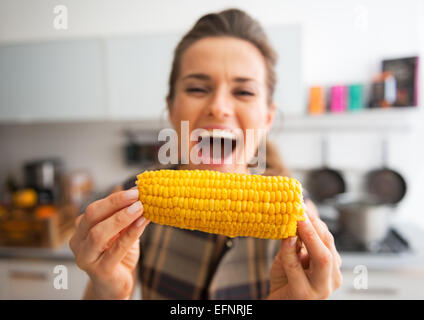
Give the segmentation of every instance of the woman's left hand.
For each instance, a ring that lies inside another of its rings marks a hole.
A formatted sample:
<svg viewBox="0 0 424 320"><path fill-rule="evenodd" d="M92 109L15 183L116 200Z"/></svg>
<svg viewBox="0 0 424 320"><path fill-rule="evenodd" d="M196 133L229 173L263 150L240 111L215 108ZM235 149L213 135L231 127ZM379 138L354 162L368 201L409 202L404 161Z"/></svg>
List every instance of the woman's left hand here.
<svg viewBox="0 0 424 320"><path fill-rule="evenodd" d="M325 299L329 297L331 293L341 286L342 282L342 275L340 271L341 263L341 259L336 249L333 236L329 231L325 223L319 218L314 205L310 203L306 212L306 221L298 221L298 235L303 244L299 245L296 237L292 237L282 240L281 247L273 263L270 274L270 293L267 299Z"/></svg>

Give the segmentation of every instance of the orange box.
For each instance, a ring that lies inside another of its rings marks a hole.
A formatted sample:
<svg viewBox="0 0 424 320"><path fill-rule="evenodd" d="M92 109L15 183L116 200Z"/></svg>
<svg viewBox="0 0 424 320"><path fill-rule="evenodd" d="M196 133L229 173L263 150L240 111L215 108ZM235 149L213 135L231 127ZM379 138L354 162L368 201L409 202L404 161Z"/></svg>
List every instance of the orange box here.
<svg viewBox="0 0 424 320"><path fill-rule="evenodd" d="M309 103L308 110L310 114L320 114L324 113L326 109L325 106L326 105L325 98L324 88L319 86L311 86L309 90Z"/></svg>

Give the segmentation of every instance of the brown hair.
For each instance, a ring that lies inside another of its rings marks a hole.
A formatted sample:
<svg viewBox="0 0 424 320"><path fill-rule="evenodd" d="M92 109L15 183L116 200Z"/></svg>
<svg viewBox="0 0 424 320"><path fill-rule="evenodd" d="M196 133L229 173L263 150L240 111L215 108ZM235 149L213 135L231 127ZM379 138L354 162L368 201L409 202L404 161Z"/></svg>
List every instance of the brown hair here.
<svg viewBox="0 0 424 320"><path fill-rule="evenodd" d="M167 101L172 101L175 94L175 86L179 73L181 59L183 54L192 44L201 39L208 37L212 37L227 36L245 40L254 45L261 53L264 57L267 77L266 82L268 89L268 103L272 103L275 86L277 79L275 70L275 66L277 62L277 54L270 43L264 31L259 22L243 11L236 9L229 9L216 13L212 13L202 16L188 32L182 38L175 49L173 62L169 80L169 89L167 97ZM289 175L288 171L283 165L276 147L266 139L266 162L267 168L264 175Z"/></svg>

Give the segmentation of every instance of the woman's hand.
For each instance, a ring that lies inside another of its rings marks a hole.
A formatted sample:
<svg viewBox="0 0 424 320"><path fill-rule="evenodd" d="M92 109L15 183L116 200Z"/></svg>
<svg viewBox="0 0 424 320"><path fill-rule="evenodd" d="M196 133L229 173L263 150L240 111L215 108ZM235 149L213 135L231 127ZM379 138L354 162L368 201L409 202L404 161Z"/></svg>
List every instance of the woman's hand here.
<svg viewBox="0 0 424 320"><path fill-rule="evenodd" d="M334 240L325 223L319 219L318 214L311 210L306 210L306 221L302 221L298 222L298 232L301 242L296 237L292 237L282 240L281 247L273 263L270 274L270 294L267 299L325 299L329 297L332 292L341 286L342 282L342 276L340 271L341 259L335 247Z"/></svg>
<svg viewBox="0 0 424 320"><path fill-rule="evenodd" d="M116 192L103 199L91 203L86 209L85 213L78 217L76 223L77 227L75 233L70 241L70 247L76 258L77 265L88 274L91 280L90 287L92 297L103 299L122 299L129 298L132 292L135 281L134 271L139 258L139 238L150 221L143 218L143 207L139 199L138 190L134 188L127 191Z"/></svg>

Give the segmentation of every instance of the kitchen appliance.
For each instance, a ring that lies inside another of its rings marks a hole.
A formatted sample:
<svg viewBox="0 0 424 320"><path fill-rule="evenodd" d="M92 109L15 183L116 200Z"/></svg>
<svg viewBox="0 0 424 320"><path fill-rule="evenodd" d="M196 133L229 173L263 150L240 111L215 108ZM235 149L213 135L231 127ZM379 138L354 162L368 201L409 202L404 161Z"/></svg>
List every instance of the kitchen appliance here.
<svg viewBox="0 0 424 320"><path fill-rule="evenodd" d="M391 226L387 223L387 219L384 219L384 224L387 228L384 236L380 236L378 241L363 242L358 236L364 233L369 234L369 229L365 232L359 231L355 234L358 227L365 222L379 224L379 218L385 213L379 212L370 213L373 217L369 219L366 218L361 221L353 222L351 228L353 232L349 231L350 219L360 219L365 216L360 215L356 217L351 212L347 212L343 222L339 211L335 204L337 202L346 204L354 202L357 198L350 194L343 194L332 200L318 206L321 218L326 224L334 237L337 250L344 253L385 254L391 254L395 255L401 253L413 251L408 241L395 227ZM379 226L375 226L375 232L378 233ZM395 214L395 212L389 212L386 214Z"/></svg>
<svg viewBox="0 0 424 320"><path fill-rule="evenodd" d="M320 202L330 199L338 194L346 192L346 186L344 178L340 172L329 167L327 163L327 154L328 150L327 141L324 136L321 141L321 156L322 166L321 168L312 170L308 175L306 181L306 189L309 193L313 200Z"/></svg>
<svg viewBox="0 0 424 320"><path fill-rule="evenodd" d="M400 173L392 169L390 169L387 163L388 149L388 144L387 139L384 138L382 142L382 168L373 170L367 174L366 181L366 185L368 192L380 202L380 203L395 204L399 203L405 196L407 189L406 181Z"/></svg>
<svg viewBox="0 0 424 320"><path fill-rule="evenodd" d="M139 166L148 167L159 163L158 158L158 153L160 148L163 144L163 142L157 140L158 133L154 131L141 130L130 130L128 129L123 131L127 141L123 148L124 157L126 165L135 165Z"/></svg>
<svg viewBox="0 0 424 320"><path fill-rule="evenodd" d="M386 237L389 227L389 215L392 214L393 208L392 206L379 204L374 200L362 198L363 199L343 203L339 201L336 207L339 213L339 225L344 234L352 238L356 242L362 245L366 248L372 251Z"/></svg>
<svg viewBox="0 0 424 320"><path fill-rule="evenodd" d="M402 200L406 193L407 188L406 183L401 174L389 168L387 164L387 140L384 138L382 142L382 168L376 169L369 172L365 177L365 187L361 189L366 191L360 194L344 193L326 201L326 203L336 209L338 213L338 222L340 234L349 239L358 246L366 249L372 251L378 250L390 231L389 221L396 208L396 204Z"/></svg>
<svg viewBox="0 0 424 320"><path fill-rule="evenodd" d="M332 219L322 218L329 228L330 231L334 237L336 247L339 252L346 253L356 253L379 254L393 254L393 255L412 251L409 242L395 228L389 227L384 238L378 242L372 242L367 245L360 241L349 233L345 232L340 228L337 220Z"/></svg>
<svg viewBox="0 0 424 320"><path fill-rule="evenodd" d="M28 162L24 164L24 174L26 187L36 190L39 204L44 204L57 202L61 200L61 176L63 168L62 160L53 158L51 159L44 159Z"/></svg>
<svg viewBox="0 0 424 320"><path fill-rule="evenodd" d="M383 239L379 242L375 242L366 246L362 243L357 241L352 237L348 234L342 233L334 233L333 235L335 239L335 244L338 250L342 252L362 253L385 254L398 254L412 251L409 243L395 228L390 228Z"/></svg>

